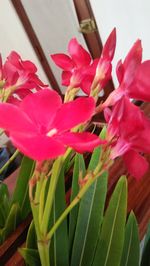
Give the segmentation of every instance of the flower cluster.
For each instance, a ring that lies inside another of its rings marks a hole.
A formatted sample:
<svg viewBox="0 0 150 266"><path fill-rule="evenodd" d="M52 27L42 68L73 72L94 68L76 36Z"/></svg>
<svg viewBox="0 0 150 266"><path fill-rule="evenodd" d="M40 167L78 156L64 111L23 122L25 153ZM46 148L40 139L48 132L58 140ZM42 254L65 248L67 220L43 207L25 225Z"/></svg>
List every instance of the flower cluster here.
<svg viewBox="0 0 150 266"><path fill-rule="evenodd" d="M127 55L124 61L119 60L116 69L119 85L108 97L105 101L96 107L96 105L99 93L111 78L112 62L116 45L116 30L114 29L108 38L103 48L101 57L93 60L90 55L78 42L75 38L70 41L68 47L68 54L53 54L51 57L55 64L62 69L62 85L67 86L65 97L63 102L60 96L53 90L45 86L36 73L37 69L33 63L29 61L23 61L19 55L15 52L11 53L4 64L0 60L0 94L1 98L0 109L0 127L4 129L9 136L13 143L21 152L35 160L41 161L53 159L65 153L68 147L80 153L87 151L92 152L94 148L100 145L104 145L111 151L108 154L112 160L121 155L129 172L138 179L142 177L148 168L148 163L142 154L146 153L150 153L150 121L139 108L130 100L133 99L144 101L150 101L150 60L142 62L142 50L141 41L137 40ZM85 131L87 125L91 120L93 115L104 110L107 129L106 140L104 141L94 134ZM74 99L79 89L88 95ZM18 96L17 101L14 97L14 94ZM33 89L37 90L33 94Z"/></svg>

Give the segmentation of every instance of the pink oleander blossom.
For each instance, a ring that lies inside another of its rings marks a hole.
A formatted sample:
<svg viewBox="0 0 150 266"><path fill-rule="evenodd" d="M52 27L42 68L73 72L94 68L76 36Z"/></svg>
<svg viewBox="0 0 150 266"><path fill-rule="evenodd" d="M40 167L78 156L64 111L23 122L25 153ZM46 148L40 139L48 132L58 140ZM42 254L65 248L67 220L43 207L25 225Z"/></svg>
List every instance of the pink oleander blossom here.
<svg viewBox="0 0 150 266"><path fill-rule="evenodd" d="M93 98L79 98L71 102L63 104L60 96L55 91L47 89L45 89L35 93L31 94L24 98L19 106L7 103L0 103L0 127L6 129L13 144L22 152L33 159L40 161L48 159L55 158L60 155L64 154L67 146L71 147L77 151L82 153L85 151L94 151L92 150L103 142L97 136L88 132L79 133L71 132L70 130L79 124L87 122L92 116L95 110L95 103Z"/></svg>
<svg viewBox="0 0 150 266"><path fill-rule="evenodd" d="M99 84L102 89L111 77L111 73L112 67L111 62L113 58L115 50L116 44L116 30L114 29L111 33L106 42L102 51L101 57L96 59L92 60L90 54L79 44L75 38L71 39L68 46L68 50L69 56L64 54L55 54L51 55L52 60L54 61L56 65L63 69L62 76L62 85L74 87L80 87L86 94L90 95L91 89L92 84L95 78L96 86Z"/></svg>
<svg viewBox="0 0 150 266"><path fill-rule="evenodd" d="M150 121L139 108L129 101L129 100L125 95L117 102L113 108L112 112L107 110L105 118L106 117L108 121L108 141L111 141L111 147L112 149L111 154L111 158L113 159L119 156L122 156L127 168L129 173L138 179L139 179L145 174L148 169L149 165L147 161L143 156L143 153L150 153Z"/></svg>
<svg viewBox="0 0 150 266"><path fill-rule="evenodd" d="M51 55L52 60L54 61L56 65L63 69L62 76L62 85L74 87L79 87L81 83L82 79L87 67L89 66L92 61L90 54L80 45L76 39L77 38L72 38L69 43L68 46L68 50L69 56L65 54L55 54Z"/></svg>
<svg viewBox="0 0 150 266"><path fill-rule="evenodd" d="M137 76L141 68L142 52L141 40L137 40L130 50L125 59L123 63L122 63L121 59L117 64L116 71L119 83L119 87L111 93L103 104L103 108L107 106L114 105L121 97L125 95L130 98L140 99L136 96L139 94L137 90L137 86L135 85L137 80ZM143 72L143 80L144 78L144 70ZM145 92L146 91L145 87L144 89L143 87L143 92L145 88Z"/></svg>
<svg viewBox="0 0 150 266"><path fill-rule="evenodd" d="M18 54L14 51L12 51L4 64L2 64L2 60L0 57L0 81L4 83L3 88L8 89L11 87L15 87L17 90L16 94L17 93L20 97L22 93L20 89L26 90L26 96L28 91L29 90L34 89L38 90L45 86L42 81L38 78L37 73L36 75L37 69L36 67L31 61L27 60L23 61L20 56L19 54Z"/></svg>

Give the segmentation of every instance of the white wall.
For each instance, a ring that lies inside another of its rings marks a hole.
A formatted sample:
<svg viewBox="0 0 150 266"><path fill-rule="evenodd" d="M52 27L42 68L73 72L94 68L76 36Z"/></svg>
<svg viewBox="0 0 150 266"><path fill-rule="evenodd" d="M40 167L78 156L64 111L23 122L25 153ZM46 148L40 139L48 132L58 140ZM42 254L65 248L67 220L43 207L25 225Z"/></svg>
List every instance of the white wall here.
<svg viewBox="0 0 150 266"><path fill-rule="evenodd" d="M68 44L71 38L76 37L80 43L82 43L85 48L86 45L82 35L79 31L79 26L77 18L72 0L37 0L33 1L29 0L22 0L22 3L35 31L47 58L50 65L61 88L63 89L61 85L61 71L54 63L50 58L49 54L65 52L66 54Z"/></svg>
<svg viewBox="0 0 150 266"><path fill-rule="evenodd" d="M120 58L124 58L126 54L132 45L138 38L142 40L143 48L143 59L150 59L150 0L91 0L91 5L93 9L102 40L104 42L111 31L115 26L117 29L117 47L115 56L114 61L114 66Z"/></svg>

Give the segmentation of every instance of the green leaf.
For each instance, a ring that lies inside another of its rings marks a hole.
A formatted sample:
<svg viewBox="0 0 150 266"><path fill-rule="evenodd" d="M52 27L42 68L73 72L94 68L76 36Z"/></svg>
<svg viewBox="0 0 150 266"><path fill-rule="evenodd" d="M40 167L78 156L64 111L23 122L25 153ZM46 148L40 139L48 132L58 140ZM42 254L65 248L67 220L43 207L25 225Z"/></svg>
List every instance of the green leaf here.
<svg viewBox="0 0 150 266"><path fill-rule="evenodd" d="M30 205L28 193L28 183L31 176L33 172L34 166L34 161L24 156L21 165L20 172L18 177L17 182L14 193L13 194L12 200L12 204L16 202L19 204L21 211L22 220L25 219L31 210Z"/></svg>
<svg viewBox="0 0 150 266"><path fill-rule="evenodd" d="M139 264L139 263L140 245L138 231L138 227L137 223L136 218L133 212L131 212L129 216L125 231L125 238L123 252L121 262L121 266L138 266Z"/></svg>
<svg viewBox="0 0 150 266"><path fill-rule="evenodd" d="M1 182L0 185L0 228L3 228L9 212L10 207L9 204L9 194L8 190L7 185Z"/></svg>
<svg viewBox="0 0 150 266"><path fill-rule="evenodd" d="M118 182L112 196L103 221L100 237L99 243L98 243L95 256L94 261L92 265L95 266L112 266L112 262L114 266L119 266L120 264L121 257L123 248L124 238L125 222L126 218L127 202L127 182L125 176L122 176Z"/></svg>
<svg viewBox="0 0 150 266"><path fill-rule="evenodd" d="M80 203L77 224L75 235L71 260L71 265L91 265L95 251L101 226L103 215L105 201L107 189L107 173L105 173L95 181L95 182L88 190L83 198ZM98 147L93 153L88 167L88 171L93 171L99 162L100 155L101 151L101 147ZM105 136L105 130L102 130L100 137Z"/></svg>
<svg viewBox="0 0 150 266"><path fill-rule="evenodd" d="M145 238L143 251L142 254L141 264L139 265L144 266L150 266L150 223L149 223L147 231Z"/></svg>
<svg viewBox="0 0 150 266"><path fill-rule="evenodd" d="M75 157L75 162L73 172L73 178L72 182L71 195L70 202L72 202L72 201L78 193L79 191L79 177L81 172L83 177L85 174L85 164L84 160L83 155L77 153ZM73 249L72 248L73 241L76 227L78 213L79 205L78 205L73 208L74 209L70 212L69 217L69 250Z"/></svg>
<svg viewBox="0 0 150 266"><path fill-rule="evenodd" d="M106 138L106 134L107 130L106 126L104 126L101 131L100 134L101 139L105 139Z"/></svg>
<svg viewBox="0 0 150 266"><path fill-rule="evenodd" d="M79 209L77 225L75 235L71 260L71 264L72 266L79 265L91 265L95 250L102 221L103 215L104 205L106 196L107 186L107 173L105 173L101 176L100 176L90 188L85 195L81 201Z"/></svg>
<svg viewBox="0 0 150 266"><path fill-rule="evenodd" d="M1 182L0 183L0 202L4 201L3 200L4 195L8 196L6 197L9 198L9 192L6 184L5 184Z"/></svg>
<svg viewBox="0 0 150 266"><path fill-rule="evenodd" d="M20 254L22 255L24 259L27 264L27 265L32 266L41 266L39 254L37 250L26 248L23 248L19 249Z"/></svg>
<svg viewBox="0 0 150 266"><path fill-rule="evenodd" d="M26 247L30 249L37 249L37 237L36 235L35 228L33 220L32 220L30 225L28 231L26 242Z"/></svg>
<svg viewBox="0 0 150 266"><path fill-rule="evenodd" d="M3 194L3 198L1 199L0 206L0 228L3 228L5 224L7 217L9 213L10 208L10 204L9 199L7 194Z"/></svg>
<svg viewBox="0 0 150 266"><path fill-rule="evenodd" d="M59 227L53 237L52 242L51 240L50 250L52 263L50 263L54 266L59 266L59 265L63 266L67 266L69 262L69 261L68 239L67 220L67 218L66 218ZM63 167L60 174L57 185L55 196L53 204L53 225L65 209L66 208L65 191L64 171Z"/></svg>
<svg viewBox="0 0 150 266"><path fill-rule="evenodd" d="M20 222L21 221L20 214L20 208L18 204L16 203L12 205L8 216L5 224L5 227L3 228L4 232L4 236L5 240L14 230L15 232L16 227Z"/></svg>

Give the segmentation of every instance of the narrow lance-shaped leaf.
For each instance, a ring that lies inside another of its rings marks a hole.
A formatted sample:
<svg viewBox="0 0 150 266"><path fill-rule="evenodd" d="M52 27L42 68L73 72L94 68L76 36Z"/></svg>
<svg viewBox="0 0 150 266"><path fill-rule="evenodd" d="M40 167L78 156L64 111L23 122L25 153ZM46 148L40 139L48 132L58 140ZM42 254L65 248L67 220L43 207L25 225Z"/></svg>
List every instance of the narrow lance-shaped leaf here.
<svg viewBox="0 0 150 266"><path fill-rule="evenodd" d="M83 155L77 153L75 157L75 161L73 173L73 177L71 191L71 195L70 202L72 202L72 201L78 193L79 191L79 178L84 177L85 173L85 164L84 160ZM78 205L73 208L74 209L70 212L69 217L69 249L71 252L74 237L76 226L78 213L79 205Z"/></svg>
<svg viewBox="0 0 150 266"><path fill-rule="evenodd" d="M133 212L131 212L128 219L125 231L125 239L124 244L122 257L121 262L121 266L138 266L139 264L140 245L138 230L138 226L137 223L136 218Z"/></svg>
<svg viewBox="0 0 150 266"><path fill-rule="evenodd" d="M53 237L51 243L50 248L50 252L51 264L54 266L59 266L59 265L63 266L67 266L69 262L69 256L68 237L67 222L67 218L66 218L59 227ZM53 219L53 225L65 209L66 205L65 196L65 187L64 174L64 170L62 167L61 173L60 173L55 194L55 196L53 204L53 211L51 219Z"/></svg>
<svg viewBox="0 0 150 266"><path fill-rule="evenodd" d="M23 257L25 261L28 264L26 265L33 266L41 266L39 254L37 250L25 248L21 248L20 250L19 248L19 251Z"/></svg>
<svg viewBox="0 0 150 266"><path fill-rule="evenodd" d="M11 208L5 224L5 227L3 228L4 232L4 237L5 239L15 230L17 225L20 223L21 219L20 215L21 213L20 208L18 204L19 203L14 203L16 204L13 204Z"/></svg>
<svg viewBox="0 0 150 266"><path fill-rule="evenodd" d="M30 249L37 249L37 238L35 230L35 228L33 220L32 221L29 227L26 241L26 247Z"/></svg>
<svg viewBox="0 0 150 266"><path fill-rule="evenodd" d="M3 228L5 224L10 208L10 202L8 189L6 184L2 183L0 183L0 228Z"/></svg>
<svg viewBox="0 0 150 266"><path fill-rule="evenodd" d="M107 189L107 173L102 174L88 190L81 201L79 209L77 224L75 235L71 260L71 266L80 265L91 265L93 258L101 225L102 220ZM101 151L101 148L97 148L94 152L91 159L88 170L90 171L94 170L98 163Z"/></svg>
<svg viewBox="0 0 150 266"><path fill-rule="evenodd" d="M149 266L150 264L150 223L149 223L147 231L145 238L143 251L142 254L141 264L139 265L144 266Z"/></svg>
<svg viewBox="0 0 150 266"><path fill-rule="evenodd" d="M28 193L28 183L31 176L33 172L34 166L34 161L29 158L24 156L22 161L19 175L17 179L17 182L14 193L13 194L12 200L12 204L16 202L18 203L21 209L22 220L23 219L25 219L29 213L31 209L30 210L30 205Z"/></svg>
<svg viewBox="0 0 150 266"><path fill-rule="evenodd" d="M126 218L127 202L127 182L125 176L122 176L118 182L116 187L111 198L110 202L105 214L102 226L99 243L98 243L95 256L94 261L92 265L95 266L112 266L112 262L114 266L119 266L120 264L121 257L123 248L124 238L125 222Z"/></svg>

